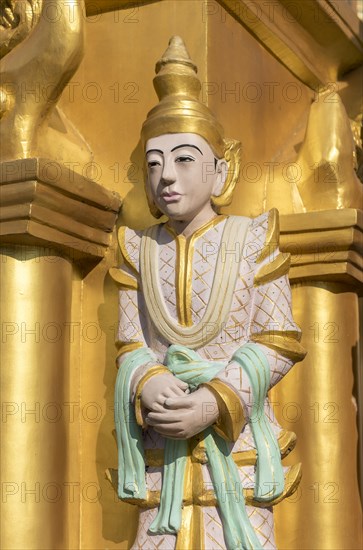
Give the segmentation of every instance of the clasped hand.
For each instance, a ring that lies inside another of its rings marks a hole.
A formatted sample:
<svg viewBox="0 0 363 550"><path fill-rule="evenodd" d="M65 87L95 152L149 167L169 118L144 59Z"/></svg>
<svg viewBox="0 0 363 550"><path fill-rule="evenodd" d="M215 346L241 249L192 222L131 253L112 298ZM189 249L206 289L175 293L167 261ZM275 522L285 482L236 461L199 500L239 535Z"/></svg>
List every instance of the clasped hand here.
<svg viewBox="0 0 363 550"><path fill-rule="evenodd" d="M163 436L176 439L187 439L198 433L215 422L219 415L217 402L212 392L207 387L202 386L192 393L187 393L189 385L170 374L161 374L153 377L145 384L141 396L141 404L147 411L145 422Z"/></svg>

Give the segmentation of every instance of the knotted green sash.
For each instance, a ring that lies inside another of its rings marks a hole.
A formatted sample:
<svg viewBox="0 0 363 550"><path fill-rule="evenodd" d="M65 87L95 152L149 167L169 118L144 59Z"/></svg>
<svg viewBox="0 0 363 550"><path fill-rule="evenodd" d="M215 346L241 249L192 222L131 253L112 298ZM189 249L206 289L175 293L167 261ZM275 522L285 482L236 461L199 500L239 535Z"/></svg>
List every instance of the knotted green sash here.
<svg viewBox="0 0 363 550"><path fill-rule="evenodd" d="M117 438L118 454L118 494L119 498L146 499L147 493L145 478L145 470L144 451L142 441L142 430L136 421L134 407L130 399L130 384L132 375L138 367L150 361L156 361L156 357L149 348L141 348L130 353L123 362L121 367L118 371L115 388L115 422Z"/></svg>
<svg viewBox="0 0 363 550"><path fill-rule="evenodd" d="M160 507L157 515L149 529L152 534L165 533L174 534L179 531L181 524L181 515L183 496L184 480L187 452L187 440L176 440L165 438L164 459L163 482L160 499ZM166 359L167 366L174 375L188 384L190 391L197 389L199 385L212 379L223 367L223 363L203 361L197 353L181 345L173 345L168 348Z"/></svg>
<svg viewBox="0 0 363 550"><path fill-rule="evenodd" d="M256 344L245 344L233 357L247 374L251 383L254 401L252 409L251 426L256 446L257 454L255 496L259 500L268 502L283 492L284 480L278 444L264 413L264 402L269 385L270 372L267 359ZM221 515L227 548L231 550L260 550L262 547L249 520L244 501L242 484L228 444L210 427L204 431L206 451L210 466L211 476ZM146 498L145 469L141 429L136 423L133 407L129 401L131 376L136 367L150 360L150 351L144 348L131 353L124 362L118 374L115 393L115 405L116 426L119 455L119 498ZM175 534L180 530L185 468L187 452L187 440L165 439L163 481L158 514L148 530L152 533L159 534L166 533ZM191 391L195 390L199 385L212 379L223 368L224 364L204 360L194 351L179 345L173 345L168 348L166 361L168 369L176 376L187 383Z"/></svg>
<svg viewBox="0 0 363 550"><path fill-rule="evenodd" d="M282 494L284 487L284 475L281 463L281 455L279 445L270 425L269 421L264 412L264 404L270 381L270 370L268 362L265 356L256 344L246 344L235 352L232 359L239 363L242 368L248 375L252 389L253 399L252 409L249 421L251 428L258 456L256 466L254 495L255 499L264 502L268 502L276 498Z"/></svg>

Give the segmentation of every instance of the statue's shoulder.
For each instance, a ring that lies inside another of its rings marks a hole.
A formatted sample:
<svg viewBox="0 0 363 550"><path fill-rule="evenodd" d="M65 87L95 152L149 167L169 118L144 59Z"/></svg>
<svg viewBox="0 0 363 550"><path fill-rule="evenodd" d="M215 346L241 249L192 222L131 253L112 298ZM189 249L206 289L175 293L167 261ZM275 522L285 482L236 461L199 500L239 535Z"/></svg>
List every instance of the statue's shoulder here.
<svg viewBox="0 0 363 550"><path fill-rule="evenodd" d="M279 236L279 211L275 208L270 209L270 210L250 219L248 240L255 240L260 241L266 244L270 242L278 242Z"/></svg>
<svg viewBox="0 0 363 550"><path fill-rule="evenodd" d="M140 254L141 240L144 235L150 231L150 227L143 230L136 230L126 226L121 226L118 231L118 242L123 262L127 266L128 270L131 270L139 274L140 270Z"/></svg>
<svg viewBox="0 0 363 550"><path fill-rule="evenodd" d="M272 208L272 209L250 219L247 235L246 234L245 246L248 250L248 256L250 261L259 263L266 258L278 247L279 239L279 214L277 208Z"/></svg>
<svg viewBox="0 0 363 550"><path fill-rule="evenodd" d="M136 230L126 226L121 226L118 231L118 242L123 262L128 268L137 273L139 273L139 265L140 247L141 239L145 231L140 230Z"/></svg>
<svg viewBox="0 0 363 550"><path fill-rule="evenodd" d="M257 287L263 285L287 275L290 267L290 254L281 252L279 248L279 213L277 209L273 208L257 217L252 220L251 229L251 234L254 240L254 255L255 269L254 286Z"/></svg>
<svg viewBox="0 0 363 550"><path fill-rule="evenodd" d="M248 226L248 230L247 241L255 239L265 238L267 233L278 237L279 229L279 212L275 207L255 217L239 216L228 216L230 222L233 217L233 222L238 224L242 227Z"/></svg>
<svg viewBox="0 0 363 550"><path fill-rule="evenodd" d="M255 217L251 218L251 223L249 228L257 233L264 233L264 234L272 232L274 233L278 232L279 228L279 211L275 208L273 208Z"/></svg>

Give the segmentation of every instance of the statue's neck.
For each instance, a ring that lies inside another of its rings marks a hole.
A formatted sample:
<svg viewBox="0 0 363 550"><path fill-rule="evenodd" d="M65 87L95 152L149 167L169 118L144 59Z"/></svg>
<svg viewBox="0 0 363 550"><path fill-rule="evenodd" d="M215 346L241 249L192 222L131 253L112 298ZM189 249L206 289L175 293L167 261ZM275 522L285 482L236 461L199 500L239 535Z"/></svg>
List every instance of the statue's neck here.
<svg viewBox="0 0 363 550"><path fill-rule="evenodd" d="M170 228L178 235L183 235L187 239L193 235L196 231L211 221L218 216L211 208L209 212L200 212L194 217L190 220L181 220L169 219L167 223Z"/></svg>

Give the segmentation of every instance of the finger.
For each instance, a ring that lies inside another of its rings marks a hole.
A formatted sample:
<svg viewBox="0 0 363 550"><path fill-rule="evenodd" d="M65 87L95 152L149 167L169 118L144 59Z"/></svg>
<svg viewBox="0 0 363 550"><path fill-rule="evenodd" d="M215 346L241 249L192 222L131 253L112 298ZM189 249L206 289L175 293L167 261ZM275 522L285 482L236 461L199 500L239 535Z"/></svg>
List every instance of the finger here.
<svg viewBox="0 0 363 550"><path fill-rule="evenodd" d="M177 378L176 377L176 382L177 386L183 390L184 392L189 387L187 383Z"/></svg>
<svg viewBox="0 0 363 550"><path fill-rule="evenodd" d="M163 407L164 407L167 399L171 398L175 399L176 398L180 398L181 396L175 393L168 389L159 394L154 402Z"/></svg>
<svg viewBox="0 0 363 550"><path fill-rule="evenodd" d="M185 391L184 391L180 388L176 387L174 388L170 388L169 394L168 397L174 397L172 398L178 397L182 397L185 395Z"/></svg>
<svg viewBox="0 0 363 550"><path fill-rule="evenodd" d="M170 397L165 400L164 405L167 409L173 409L171 410L180 409L187 409L192 408L194 404L192 400L187 396L182 396L184 397L178 397L176 398Z"/></svg>
<svg viewBox="0 0 363 550"><path fill-rule="evenodd" d="M146 423L153 426L159 424L176 423L180 423L180 415L174 411L169 411L165 410L162 412L151 412L147 415L146 419Z"/></svg>
<svg viewBox="0 0 363 550"><path fill-rule="evenodd" d="M174 387L173 390L175 395L180 396L184 396L186 392L187 390L188 392L188 386L185 390L180 387Z"/></svg>
<svg viewBox="0 0 363 550"><path fill-rule="evenodd" d="M152 405L148 410L151 411L156 412L160 412L165 411L163 404L165 400L164 397L162 402L155 401Z"/></svg>
<svg viewBox="0 0 363 550"><path fill-rule="evenodd" d="M161 394L164 398L164 400L167 398L171 397L175 398L176 397L182 397L184 394L183 390L177 387L173 387L169 388L165 388L162 392Z"/></svg>

